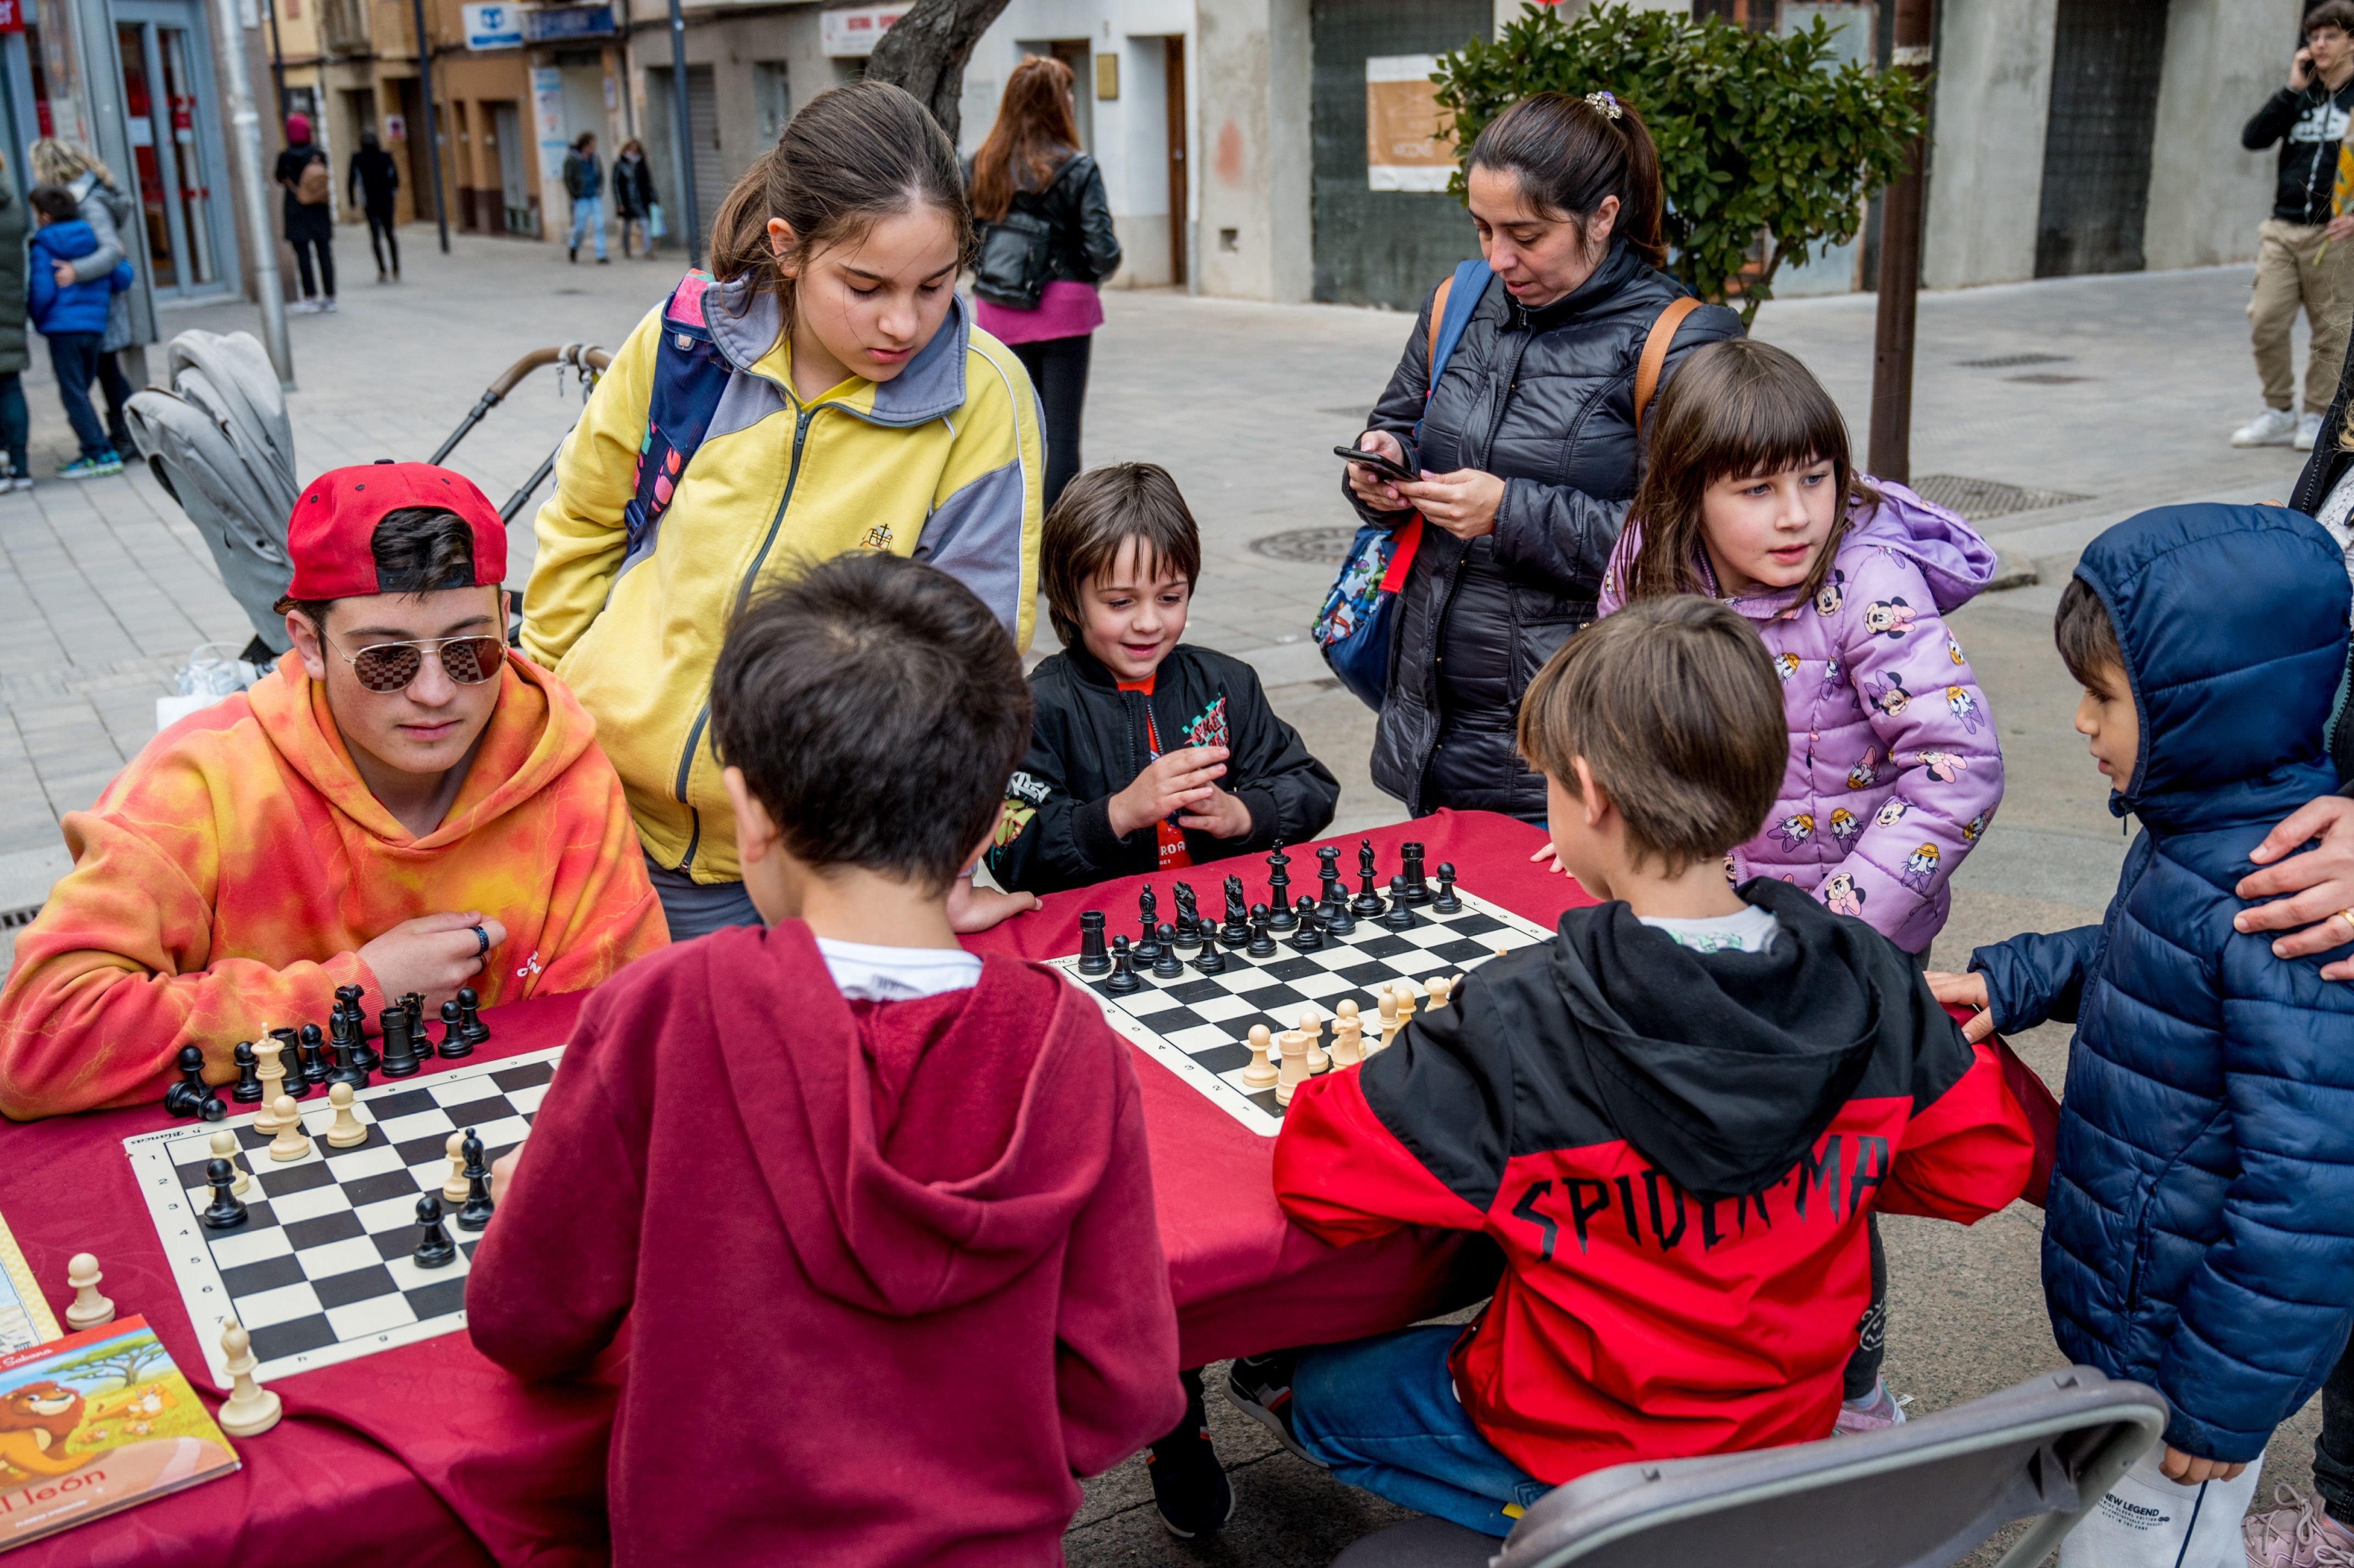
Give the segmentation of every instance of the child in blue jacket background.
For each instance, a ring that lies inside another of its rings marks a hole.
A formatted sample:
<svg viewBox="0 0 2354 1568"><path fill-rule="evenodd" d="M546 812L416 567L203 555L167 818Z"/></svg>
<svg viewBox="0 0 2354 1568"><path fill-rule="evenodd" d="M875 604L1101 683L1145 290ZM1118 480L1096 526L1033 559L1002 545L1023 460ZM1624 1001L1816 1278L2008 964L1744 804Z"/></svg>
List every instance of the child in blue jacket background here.
<svg viewBox="0 0 2354 1568"><path fill-rule="evenodd" d="M2074 723L2112 786L2111 811L2142 822L2102 924L1977 949L1969 976L1932 976L1940 998L1986 1006L1978 1026L2013 1033L2050 1020L2075 1022L2042 1244L2042 1277L2059 1349L2073 1361L2158 1387L2172 1407L2163 1443L2131 1470L2062 1548L2062 1563L2158 1561L2148 1553L2153 1512L2171 1522L2166 1562L2207 1568L2243 1562L2239 1527L2270 1434L2319 1388L2347 1340L2354 1284L2354 988L2321 980L2319 969L2347 949L2296 960L2275 957L2265 936L2234 931L2235 885L2271 826L2305 801L2338 787L2324 736L2348 653L2349 588L2341 555L2311 518L2279 508L2202 504L2154 509L2105 532L2084 555L2061 604L2054 636L2084 695Z"/></svg>
<svg viewBox="0 0 2354 1568"><path fill-rule="evenodd" d="M32 323L47 341L65 412L80 446L80 457L58 471L61 478L78 479L121 471L122 463L90 403L89 393L95 377L112 294L129 288L133 278L126 260L109 276L59 287L55 278L56 263L73 261L98 249L96 235L77 215L79 208L72 193L61 186L39 185L27 197L40 226L30 242L27 272L27 309Z"/></svg>

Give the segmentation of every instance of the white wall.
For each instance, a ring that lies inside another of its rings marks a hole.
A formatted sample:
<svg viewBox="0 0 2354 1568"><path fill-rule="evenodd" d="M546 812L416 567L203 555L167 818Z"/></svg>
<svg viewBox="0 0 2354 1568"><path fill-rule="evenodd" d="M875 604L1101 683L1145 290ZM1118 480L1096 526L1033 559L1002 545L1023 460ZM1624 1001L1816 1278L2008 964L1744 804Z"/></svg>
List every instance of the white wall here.
<svg viewBox="0 0 2354 1568"><path fill-rule="evenodd" d="M2240 146L2241 127L2285 81L2301 0L2172 0L2153 145L2152 177L2144 239L2147 264L2152 270L2252 260L2259 224L2270 210L2278 148L2251 154Z"/></svg>
<svg viewBox="0 0 2354 1568"><path fill-rule="evenodd" d="M1944 6L1925 243L1924 283L1932 288L2029 280L2033 277L2052 61L2056 0L1978 0Z"/></svg>

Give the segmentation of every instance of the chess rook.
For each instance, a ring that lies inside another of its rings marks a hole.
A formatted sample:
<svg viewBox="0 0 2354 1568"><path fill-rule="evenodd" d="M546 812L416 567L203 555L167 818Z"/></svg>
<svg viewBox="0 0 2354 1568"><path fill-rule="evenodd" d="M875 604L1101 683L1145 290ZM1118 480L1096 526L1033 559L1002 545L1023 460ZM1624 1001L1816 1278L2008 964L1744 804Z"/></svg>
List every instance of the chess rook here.
<svg viewBox="0 0 2354 1568"><path fill-rule="evenodd" d="M1404 875L1405 895L1409 903L1418 906L1429 901L1431 895L1425 879L1425 846L1417 842L1408 842L1401 845L1401 861Z"/></svg>
<svg viewBox="0 0 2354 1568"><path fill-rule="evenodd" d="M412 1040L405 1029L405 1014L400 1014L404 1026L395 1032L387 1028L379 1059L382 1072L387 1079L399 1079L413 1075L419 1071L423 1059L418 1048L419 1043ZM361 1026L358 1015L351 1015L351 1026L355 1030ZM445 1009L445 1017L454 1016L453 1012ZM388 1011L384 1016L388 1020L395 1014Z"/></svg>
<svg viewBox="0 0 2354 1568"><path fill-rule="evenodd" d="M1287 1031L1280 1038L1280 1068L1274 1092L1278 1106L1288 1106L1298 1086L1308 1078L1307 1057L1308 1043L1306 1037L1296 1031Z"/></svg>
<svg viewBox="0 0 2354 1568"><path fill-rule="evenodd" d="M1084 911L1080 916L1081 940L1079 973L1092 977L1108 973L1111 967L1105 934L1106 916L1101 910Z"/></svg>

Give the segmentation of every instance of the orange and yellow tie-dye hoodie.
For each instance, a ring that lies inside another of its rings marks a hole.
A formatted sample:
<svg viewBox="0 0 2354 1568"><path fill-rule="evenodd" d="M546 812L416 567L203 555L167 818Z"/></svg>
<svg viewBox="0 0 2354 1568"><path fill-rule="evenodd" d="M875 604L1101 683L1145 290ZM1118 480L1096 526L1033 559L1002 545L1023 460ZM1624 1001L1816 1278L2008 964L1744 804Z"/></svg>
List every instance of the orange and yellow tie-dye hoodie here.
<svg viewBox="0 0 2354 1568"><path fill-rule="evenodd" d="M362 985L370 1024L388 1001L355 949L398 924L429 913L480 910L507 932L473 982L485 1007L544 993L586 989L669 939L618 775L594 740L594 723L557 679L517 657L506 662L498 700L465 783L441 825L421 837L409 833L362 782L328 711L324 692L292 656L253 687L171 726L115 778L90 810L68 814L62 826L75 864L17 940L13 970L0 991L0 1113L16 1119L152 1100L173 1080L177 1051L190 1043L203 1049L211 1083L234 1079L233 1046L269 1027L326 1022L338 986Z"/></svg>

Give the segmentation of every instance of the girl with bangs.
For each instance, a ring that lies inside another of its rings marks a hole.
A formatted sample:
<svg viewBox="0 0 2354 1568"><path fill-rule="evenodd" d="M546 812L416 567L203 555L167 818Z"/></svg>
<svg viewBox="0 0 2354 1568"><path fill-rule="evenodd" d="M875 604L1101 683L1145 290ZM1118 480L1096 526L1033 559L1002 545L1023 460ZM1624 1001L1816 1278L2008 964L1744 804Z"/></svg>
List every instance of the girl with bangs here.
<svg viewBox="0 0 2354 1568"><path fill-rule="evenodd" d="M1784 782L1759 833L1726 856L1730 881L1771 875L1812 893L1832 910L1868 922L1922 966L1949 912L1951 874L1985 832L2002 796L2002 760L1991 715L1957 641L1943 621L1991 581L1997 556L1963 519L1899 484L1856 472L1844 422L1833 399L1795 356L1764 343L1740 338L1696 349L1659 397L1644 477L1602 581L1600 614L1645 599L1691 593L1718 599L1753 623L1766 646L1781 685L1791 749ZM1838 1431L1867 1431L1903 1419L1880 1376L1885 1319L1885 1259L1875 1224L1870 1233L1873 1291L1845 1378Z"/></svg>

